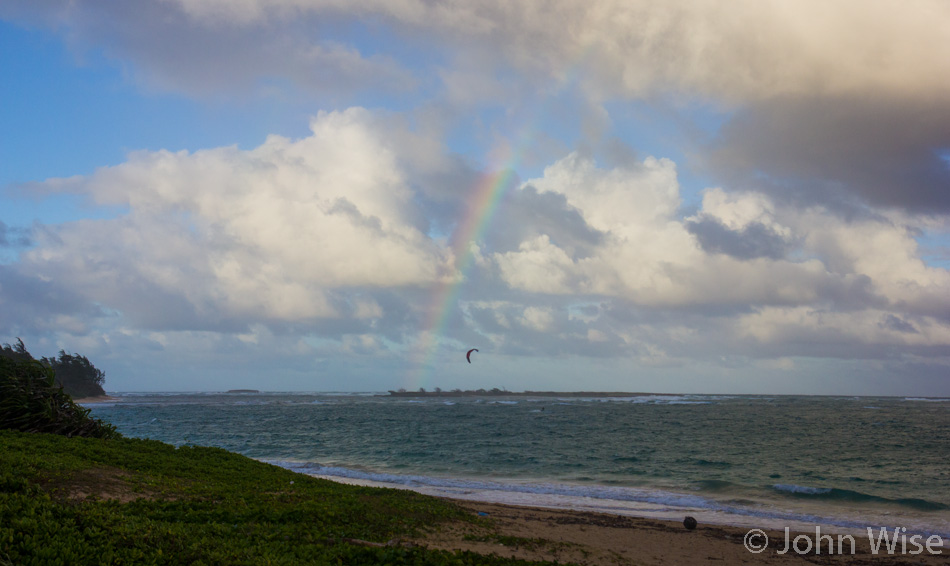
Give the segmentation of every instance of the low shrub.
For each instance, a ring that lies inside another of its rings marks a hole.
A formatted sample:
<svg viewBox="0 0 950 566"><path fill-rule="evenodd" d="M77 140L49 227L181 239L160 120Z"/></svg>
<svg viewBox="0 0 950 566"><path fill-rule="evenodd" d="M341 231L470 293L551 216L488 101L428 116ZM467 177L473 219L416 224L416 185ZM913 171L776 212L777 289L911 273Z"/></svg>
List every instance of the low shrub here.
<svg viewBox="0 0 950 566"><path fill-rule="evenodd" d="M53 369L36 360L22 360L0 357L0 429L10 429L26 432L42 432L69 436L80 436L102 438L115 438L120 436L115 427L89 416L89 409L78 406L56 381Z"/></svg>
<svg viewBox="0 0 950 566"><path fill-rule="evenodd" d="M401 543L454 522L473 522L476 518L450 502L408 491L344 485L302 475L217 448L175 447L152 440L125 438L107 440L0 431L0 563L20 566L99 565L211 566L308 565L525 566L536 563L463 551L449 552Z"/></svg>

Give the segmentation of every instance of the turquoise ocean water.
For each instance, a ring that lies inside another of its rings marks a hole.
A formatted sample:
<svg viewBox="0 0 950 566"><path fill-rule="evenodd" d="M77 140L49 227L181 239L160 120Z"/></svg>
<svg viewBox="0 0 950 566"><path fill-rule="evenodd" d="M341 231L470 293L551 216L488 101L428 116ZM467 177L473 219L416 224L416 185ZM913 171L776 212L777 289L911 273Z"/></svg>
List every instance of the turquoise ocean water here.
<svg viewBox="0 0 950 566"><path fill-rule="evenodd" d="M689 513L702 521L768 528L832 526L840 530L905 527L910 532L938 534L950 541L950 399L765 396L639 396L618 398L478 397L412 399L380 397L369 394L274 393L249 394L193 393L128 393L114 403L91 405L94 415L112 423L128 436L156 439L176 445L189 444L220 447L306 473L349 482L402 487L438 495L519 504L564 507L664 518L681 518Z"/></svg>

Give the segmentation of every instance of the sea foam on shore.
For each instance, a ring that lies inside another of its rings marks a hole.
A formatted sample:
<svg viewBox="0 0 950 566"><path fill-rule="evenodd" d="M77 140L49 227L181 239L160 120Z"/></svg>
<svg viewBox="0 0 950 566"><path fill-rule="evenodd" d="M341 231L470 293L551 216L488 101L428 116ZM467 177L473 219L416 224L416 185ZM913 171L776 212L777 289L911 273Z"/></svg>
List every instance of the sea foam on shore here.
<svg viewBox="0 0 950 566"><path fill-rule="evenodd" d="M268 461L274 464L301 473L346 484L413 490L423 494L462 500L542 508L562 509L666 520L680 521L685 516L694 516L700 523L780 531L787 528L797 532L813 531L817 525L829 532L865 535L870 526L875 532L882 528L892 529L896 520L909 534L936 535L950 542L950 521L921 523L919 518L905 515L872 513L861 517L835 517L820 513L828 507L800 508L796 511L785 510L765 502L746 501L729 503L701 496L653 489L515 481L492 481L411 475L389 474L302 462Z"/></svg>

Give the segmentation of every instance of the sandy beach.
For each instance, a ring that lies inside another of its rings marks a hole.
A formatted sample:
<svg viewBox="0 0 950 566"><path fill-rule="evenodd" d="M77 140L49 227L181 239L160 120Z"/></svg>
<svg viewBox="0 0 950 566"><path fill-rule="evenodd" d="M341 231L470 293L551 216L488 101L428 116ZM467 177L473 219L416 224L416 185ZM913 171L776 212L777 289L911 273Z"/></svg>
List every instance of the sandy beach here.
<svg viewBox="0 0 950 566"><path fill-rule="evenodd" d="M412 542L432 548L451 550L469 550L480 553L534 560L543 560L592 565L648 565L747 564L938 565L950 565L950 547L934 548L943 554L930 554L925 547L919 554L910 554L918 549L908 540L904 554L899 542L891 555L882 547L874 555L867 535L855 535L855 553L851 553L851 544L845 539L839 555L837 537L833 538L835 555L829 555L826 538L821 553L798 554L794 548L783 554L778 553L785 548L785 532L768 530L769 545L759 553L750 552L744 545L747 528L701 524L694 530L687 530L682 523L569 510L536 508L456 500L459 505L486 520L484 528L455 524ZM815 539L815 532L793 533L792 540L799 534L805 534L812 543ZM804 550L808 542L802 537L797 547Z"/></svg>

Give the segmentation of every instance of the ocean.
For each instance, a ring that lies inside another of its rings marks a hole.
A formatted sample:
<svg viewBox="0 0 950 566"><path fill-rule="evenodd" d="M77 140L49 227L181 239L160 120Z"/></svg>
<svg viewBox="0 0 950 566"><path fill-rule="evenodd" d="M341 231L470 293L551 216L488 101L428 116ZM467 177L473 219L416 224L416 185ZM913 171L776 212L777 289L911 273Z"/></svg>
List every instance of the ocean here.
<svg viewBox="0 0 950 566"><path fill-rule="evenodd" d="M644 395L599 398L535 397L394 398L367 394L305 393L119 393L117 402L90 405L93 415L113 424L126 436L156 439L175 445L216 446L304 473L345 482L412 489L439 496L533 506L558 507L678 520L689 514L703 523L810 531L817 525L832 531L865 533L867 527L906 528L909 533L950 537L950 399L792 396Z"/></svg>

